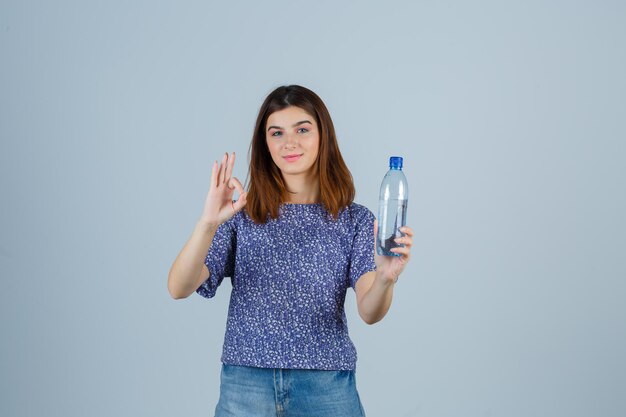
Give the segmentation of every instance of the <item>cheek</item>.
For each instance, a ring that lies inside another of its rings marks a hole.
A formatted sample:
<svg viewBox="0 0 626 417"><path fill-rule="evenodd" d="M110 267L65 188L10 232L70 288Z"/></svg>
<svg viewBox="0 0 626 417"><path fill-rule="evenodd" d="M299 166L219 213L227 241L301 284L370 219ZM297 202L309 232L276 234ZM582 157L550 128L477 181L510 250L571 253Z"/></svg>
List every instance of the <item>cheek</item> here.
<svg viewBox="0 0 626 417"><path fill-rule="evenodd" d="M279 156L279 152L280 148L277 144L277 143L271 141L267 141L266 144L267 147L272 159L276 160Z"/></svg>
<svg viewBox="0 0 626 417"><path fill-rule="evenodd" d="M315 151L316 154L319 153L320 144L319 142L319 138L318 138L311 142L311 144L310 149Z"/></svg>

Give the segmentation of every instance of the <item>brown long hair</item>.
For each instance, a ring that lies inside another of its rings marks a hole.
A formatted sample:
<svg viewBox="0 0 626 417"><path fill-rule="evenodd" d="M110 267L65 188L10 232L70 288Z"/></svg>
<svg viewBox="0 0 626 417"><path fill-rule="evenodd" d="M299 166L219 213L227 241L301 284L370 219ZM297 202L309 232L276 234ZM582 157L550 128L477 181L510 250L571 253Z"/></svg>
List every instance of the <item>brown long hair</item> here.
<svg viewBox="0 0 626 417"><path fill-rule="evenodd" d="M246 210L251 219L257 223L265 223L268 219L268 214L273 220L278 217L279 205L287 199L287 190L280 171L273 161L266 143L266 123L271 114L291 106L300 108L315 118L319 131L319 151L315 166L319 180L321 202L329 213L336 219L340 211L353 202L355 191L352 177L341 155L332 120L328 111L322 100L313 91L298 85L280 86L269 94L260 108L249 152L250 165L248 174L249 186L247 198Z"/></svg>

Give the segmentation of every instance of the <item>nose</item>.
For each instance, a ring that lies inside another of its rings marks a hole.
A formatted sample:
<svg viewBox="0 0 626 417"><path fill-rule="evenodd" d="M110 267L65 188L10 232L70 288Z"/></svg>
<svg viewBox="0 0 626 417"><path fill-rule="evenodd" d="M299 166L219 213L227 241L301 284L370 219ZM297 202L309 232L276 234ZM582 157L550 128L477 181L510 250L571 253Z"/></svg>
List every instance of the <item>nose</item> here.
<svg viewBox="0 0 626 417"><path fill-rule="evenodd" d="M293 149L295 148L297 143L295 135L288 133L284 135L285 139L284 146L285 149Z"/></svg>

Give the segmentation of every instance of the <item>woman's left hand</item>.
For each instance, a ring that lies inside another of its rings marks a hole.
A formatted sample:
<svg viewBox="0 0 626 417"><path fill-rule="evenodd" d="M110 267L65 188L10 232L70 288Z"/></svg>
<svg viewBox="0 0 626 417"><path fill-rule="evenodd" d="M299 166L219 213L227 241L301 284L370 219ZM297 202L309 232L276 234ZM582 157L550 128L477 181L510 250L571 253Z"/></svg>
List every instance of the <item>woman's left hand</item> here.
<svg viewBox="0 0 626 417"><path fill-rule="evenodd" d="M404 226L398 229L405 235L395 239L396 243L404 245L403 247L392 248L390 251L401 255L399 256L379 256L375 247L375 261L377 269L377 278L389 282L395 283L400 275L403 271L410 258L410 252L413 242L414 231L408 226ZM374 227L374 232L375 242L377 242L378 225L377 220L375 220Z"/></svg>

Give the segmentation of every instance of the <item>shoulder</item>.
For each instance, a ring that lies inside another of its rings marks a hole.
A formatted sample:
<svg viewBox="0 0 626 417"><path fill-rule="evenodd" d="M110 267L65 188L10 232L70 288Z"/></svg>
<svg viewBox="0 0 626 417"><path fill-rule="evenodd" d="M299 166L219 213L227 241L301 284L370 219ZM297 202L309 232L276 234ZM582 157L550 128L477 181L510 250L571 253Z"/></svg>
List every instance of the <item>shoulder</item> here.
<svg viewBox="0 0 626 417"><path fill-rule="evenodd" d="M374 215L373 212L368 208L367 207L357 203L352 202L347 208L347 209L353 217L372 217L373 219Z"/></svg>
<svg viewBox="0 0 626 417"><path fill-rule="evenodd" d="M252 221L247 214L244 209L236 213L218 227L218 230L221 230L223 232L235 232L247 221Z"/></svg>
<svg viewBox="0 0 626 417"><path fill-rule="evenodd" d="M373 213L370 209L365 206L354 202L347 206L344 212L348 217L351 223L355 225L369 225L374 223L375 217Z"/></svg>

